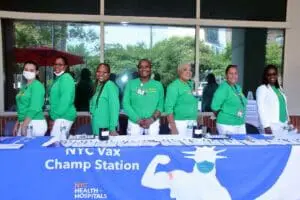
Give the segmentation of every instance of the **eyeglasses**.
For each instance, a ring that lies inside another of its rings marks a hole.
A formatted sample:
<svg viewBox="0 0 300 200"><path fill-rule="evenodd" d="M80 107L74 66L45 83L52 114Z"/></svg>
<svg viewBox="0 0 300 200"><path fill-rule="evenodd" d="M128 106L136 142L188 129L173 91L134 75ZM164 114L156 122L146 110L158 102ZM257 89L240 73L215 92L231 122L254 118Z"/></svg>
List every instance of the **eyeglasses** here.
<svg viewBox="0 0 300 200"><path fill-rule="evenodd" d="M52 64L55 66L64 66L66 64L57 63Z"/></svg>
<svg viewBox="0 0 300 200"><path fill-rule="evenodd" d="M104 74L108 74L110 72L100 71L95 72L97 73Z"/></svg>
<svg viewBox="0 0 300 200"><path fill-rule="evenodd" d="M138 66L139 69L148 69L152 67L148 65L145 65L147 66L142 65Z"/></svg>
<svg viewBox="0 0 300 200"><path fill-rule="evenodd" d="M277 73L268 73L267 76L277 76Z"/></svg>

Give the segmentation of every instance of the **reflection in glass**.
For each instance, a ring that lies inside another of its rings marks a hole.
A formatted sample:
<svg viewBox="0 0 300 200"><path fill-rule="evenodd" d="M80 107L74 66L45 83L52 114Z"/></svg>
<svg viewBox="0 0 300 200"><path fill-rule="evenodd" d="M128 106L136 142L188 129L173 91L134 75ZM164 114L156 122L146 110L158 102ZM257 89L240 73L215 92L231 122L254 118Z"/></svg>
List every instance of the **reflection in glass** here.
<svg viewBox="0 0 300 200"><path fill-rule="evenodd" d="M77 55L82 56L84 60L84 64L76 65L72 65L70 68L71 73L74 77L76 82L78 82L80 78L80 73L83 68L89 68L92 73L92 78L94 78L95 69L99 63L100 53L100 26L97 22L96 24L88 23L54 22L46 21L36 21L6 20L3 26L12 26L13 30L10 35L6 34L4 39L7 41L12 41L13 47L21 48L38 47L47 47ZM51 65L47 66L39 63L40 67L39 80L45 85L46 91L46 103L47 102L49 90L53 81L53 70ZM12 74L22 74L23 67L23 63L16 63L15 57L7 62L6 67L10 70L14 70ZM12 90L20 85L16 82L15 77L11 77L14 84L5 86L5 95L13 95ZM12 110L9 108L13 108L15 103L12 101L7 101L5 106L6 110ZM7 55L10 51L6 51ZM15 99L13 97L9 99Z"/></svg>
<svg viewBox="0 0 300 200"><path fill-rule="evenodd" d="M244 86L244 91L247 95L247 91L255 92L256 87L260 84L262 71L266 64L273 64L277 66L282 76L283 57L284 31L279 29L249 28L227 28L205 27L201 27L199 35L200 43L200 69L199 84L197 88L197 92L201 97L206 81L206 76L211 73L215 75L218 83L224 80L224 71L228 64L236 64L239 68L239 78L240 84Z"/></svg>
<svg viewBox="0 0 300 200"><path fill-rule="evenodd" d="M183 27L163 26L149 25L107 24L105 27L105 62L109 63L112 69L112 72L116 73L117 78L116 81L122 92L127 81L137 77L136 70L136 66L139 60L146 57L152 61L152 77L160 80L164 86L166 86L177 77L176 70L178 65L185 62L194 63L195 57L195 28L191 27Z"/></svg>

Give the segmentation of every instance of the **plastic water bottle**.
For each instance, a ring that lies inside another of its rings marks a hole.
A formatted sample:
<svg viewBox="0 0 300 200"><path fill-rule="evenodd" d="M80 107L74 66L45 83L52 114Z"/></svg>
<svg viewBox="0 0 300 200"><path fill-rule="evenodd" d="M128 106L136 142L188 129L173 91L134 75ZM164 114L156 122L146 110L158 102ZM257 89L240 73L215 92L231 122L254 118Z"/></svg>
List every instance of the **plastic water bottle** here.
<svg viewBox="0 0 300 200"><path fill-rule="evenodd" d="M298 132L297 128L296 128L291 124L289 124L287 128L289 133L297 133Z"/></svg>
<svg viewBox="0 0 300 200"><path fill-rule="evenodd" d="M27 137L31 138L32 136L33 138L33 127L34 126L31 125L27 126Z"/></svg>
<svg viewBox="0 0 300 200"><path fill-rule="evenodd" d="M60 140L66 140L67 139L67 135L65 123L62 121L60 124Z"/></svg>
<svg viewBox="0 0 300 200"><path fill-rule="evenodd" d="M192 136L193 132L193 125L194 125L192 120L188 120L187 125L187 135L188 135Z"/></svg>
<svg viewBox="0 0 300 200"><path fill-rule="evenodd" d="M248 91L247 98L249 100L254 100L253 93L252 91Z"/></svg>
<svg viewBox="0 0 300 200"><path fill-rule="evenodd" d="M198 103L198 111L201 112L202 112L201 108L202 110L202 101L199 100Z"/></svg>

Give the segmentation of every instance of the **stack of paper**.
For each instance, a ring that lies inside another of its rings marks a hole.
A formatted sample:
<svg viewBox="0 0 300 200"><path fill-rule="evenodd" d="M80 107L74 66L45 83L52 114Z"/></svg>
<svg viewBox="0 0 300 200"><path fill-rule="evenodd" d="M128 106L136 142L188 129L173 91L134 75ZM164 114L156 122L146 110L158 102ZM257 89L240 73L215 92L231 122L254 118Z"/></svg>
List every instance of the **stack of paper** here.
<svg viewBox="0 0 300 200"><path fill-rule="evenodd" d="M96 138L92 139L88 138L84 139L80 139L79 137L60 142L63 146L68 147L125 147L151 146L155 146L159 145L166 146L192 146L196 145L209 146L239 145L288 145L286 144L300 145L300 136L291 136L293 137L288 136L277 138L279 137L265 137L262 135L258 138L250 136L245 135L243 139L237 139L222 135L212 135L214 136L207 135L203 138L189 138L180 136L168 135L161 135L159 136L140 136L136 137L124 136L111 137L106 141L101 141ZM53 139L43 145L48 145L56 141Z"/></svg>
<svg viewBox="0 0 300 200"><path fill-rule="evenodd" d="M23 144L0 144L0 149L19 149L23 147L25 145Z"/></svg>

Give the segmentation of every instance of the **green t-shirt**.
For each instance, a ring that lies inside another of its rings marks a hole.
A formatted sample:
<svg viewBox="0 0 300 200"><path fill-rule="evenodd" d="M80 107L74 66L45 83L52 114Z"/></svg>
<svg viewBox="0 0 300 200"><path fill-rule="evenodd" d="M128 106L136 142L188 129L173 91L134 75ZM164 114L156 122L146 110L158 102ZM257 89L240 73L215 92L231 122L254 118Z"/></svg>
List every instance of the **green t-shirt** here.
<svg viewBox="0 0 300 200"><path fill-rule="evenodd" d="M119 96L119 90L115 84L111 81L107 81L105 84L100 96L99 97L99 93L103 85L99 85L97 86L95 94L93 96L90 101L90 111L92 118L92 125L93 133L96 135L100 134L99 133L99 128L107 128L111 131L115 130L118 124L119 112L120 107ZM97 103L97 99L98 97L98 101Z"/></svg>
<svg viewBox="0 0 300 200"><path fill-rule="evenodd" d="M151 79L145 83L142 83L138 77L137 79L131 80L127 83L124 94L123 99L123 107L125 112L129 118L133 122L137 122L138 120L151 117L155 111L163 112L164 95L164 91L163 87L161 83L155 80Z"/></svg>
<svg viewBox="0 0 300 200"><path fill-rule="evenodd" d="M70 74L68 73L64 73L64 74L56 78L53 83L50 90L50 110L49 112L51 119L55 120L58 119L65 119L70 121L74 121L76 117L76 110L74 105L75 91L75 84L74 80Z"/></svg>
<svg viewBox="0 0 300 200"><path fill-rule="evenodd" d="M273 91L275 92L278 98L279 104L279 120L282 122L286 122L287 120L287 116L286 103L285 99L281 93L281 91L277 88L274 86L272 86Z"/></svg>
<svg viewBox="0 0 300 200"><path fill-rule="evenodd" d="M227 81L226 81L220 85L216 91L214 95L211 107L213 111L219 111L217 117L217 123L221 124L230 125L241 125L245 123L245 119L247 100L243 94L241 89L239 85L235 84L235 86L233 86L229 85Z"/></svg>
<svg viewBox="0 0 300 200"><path fill-rule="evenodd" d="M18 94L16 96L16 100L18 119L19 122L24 122L25 118L29 118L32 120L40 120L44 119L43 109L44 101L45 89L41 82L37 80L34 80L33 82L26 86L22 87Z"/></svg>
<svg viewBox="0 0 300 200"><path fill-rule="evenodd" d="M184 82L178 79L177 79L171 83L167 88L166 100L165 105L165 110L166 114L173 114L175 120L197 120L198 107L198 103L197 99L193 96L192 91L192 83L191 81L187 82Z"/></svg>

